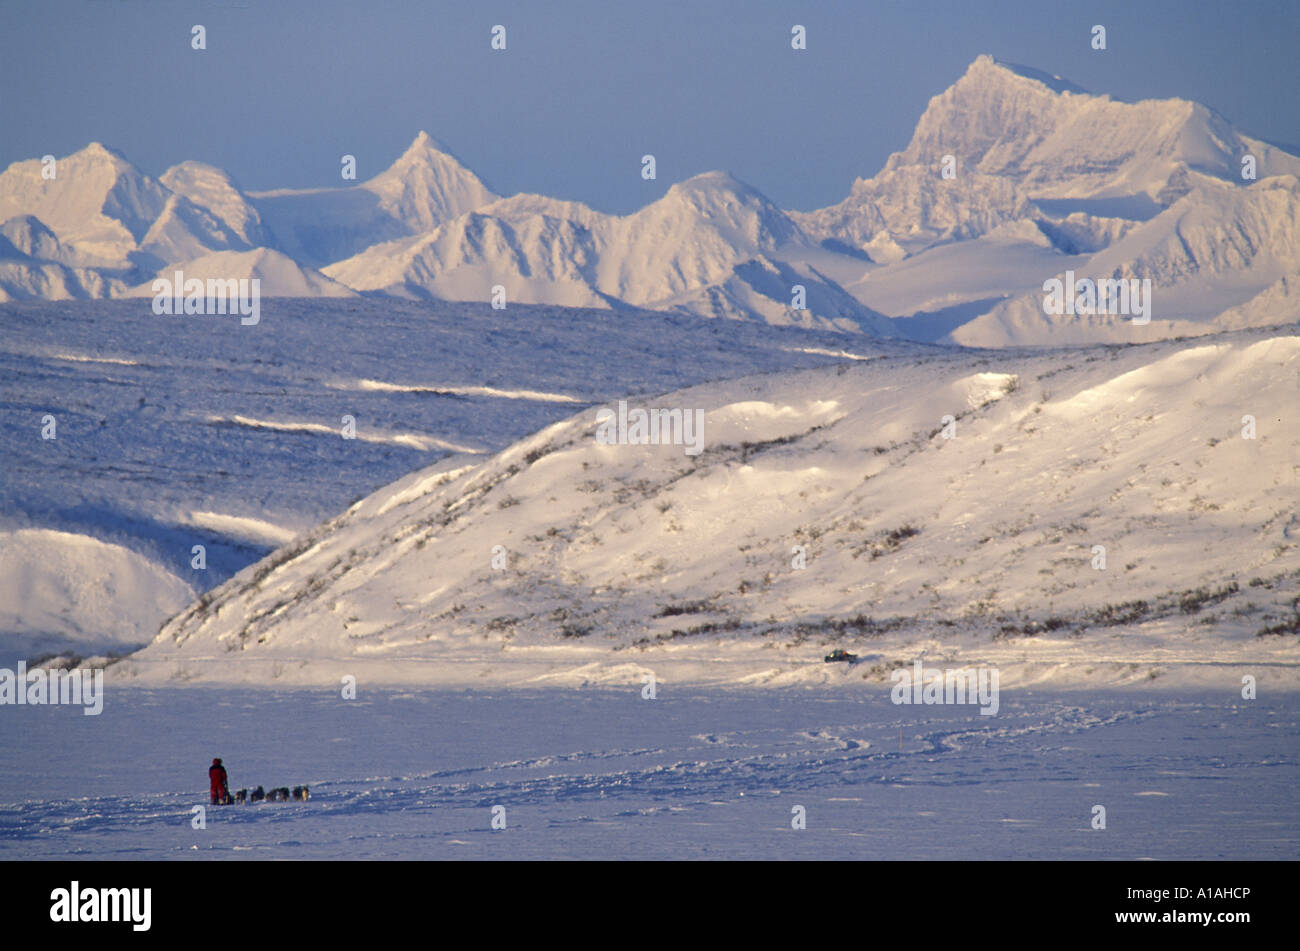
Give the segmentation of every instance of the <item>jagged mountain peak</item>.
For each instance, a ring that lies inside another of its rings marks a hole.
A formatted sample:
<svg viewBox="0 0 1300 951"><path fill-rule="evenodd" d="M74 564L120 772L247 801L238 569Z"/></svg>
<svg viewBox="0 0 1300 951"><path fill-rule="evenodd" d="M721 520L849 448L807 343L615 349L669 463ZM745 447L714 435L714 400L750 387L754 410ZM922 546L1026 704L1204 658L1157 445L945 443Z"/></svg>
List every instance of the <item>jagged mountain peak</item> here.
<svg viewBox="0 0 1300 951"><path fill-rule="evenodd" d="M134 168L123 153L98 141L92 141L81 149L67 156L65 160L75 159L106 161Z"/></svg>
<svg viewBox="0 0 1300 951"><path fill-rule="evenodd" d="M1085 189L1106 178L1122 177L1125 165L1143 166L1147 181L1135 183L1154 194L1177 166L1211 168L1223 176L1229 172L1227 157L1241 145L1229 124L1208 108L1186 99L1149 99L1131 103L1097 95L1059 77L1028 67L1002 62L988 55L977 58L959 80L929 101L906 150L891 156L885 171L919 163L932 164L951 154L966 171L1015 176L1029 185L1065 183Z"/></svg>
<svg viewBox="0 0 1300 951"><path fill-rule="evenodd" d="M367 181L339 188L293 190L287 189L251 194L270 233L276 236L279 246L301 262L318 268L341 263L374 246L426 233L463 214L473 211L499 198L475 174L423 130L391 165Z"/></svg>
<svg viewBox="0 0 1300 951"><path fill-rule="evenodd" d="M439 156L443 156L455 159L448 148L425 131L421 130L417 134L410 145L395 164L404 163L409 164Z"/></svg>
<svg viewBox="0 0 1300 951"><path fill-rule="evenodd" d="M981 54L971 63L962 79L986 83L990 81L1017 82L1028 80L1039 84L1056 93L1067 93L1083 95L1094 95L1090 91L1058 75L1027 66L1000 60L990 54Z"/></svg>
<svg viewBox="0 0 1300 951"><path fill-rule="evenodd" d="M379 195L381 209L402 224L409 234L430 230L450 219L483 206L498 198L477 176L444 147L422 130L402 155L387 169L365 183L361 188Z"/></svg>
<svg viewBox="0 0 1300 951"><path fill-rule="evenodd" d="M794 217L811 237L863 247L883 234L918 245L980 236L1008 221L1035 214L1063 217L1074 213L1144 222L1188 193L1203 177L1239 184L1243 157L1249 153L1257 159L1260 178L1300 171L1300 159L1240 134L1226 119L1204 105L1177 98L1128 102L1092 93L1060 77L984 55L977 58L957 81L929 101L906 148L891 155L880 173L856 180L845 202Z"/></svg>
<svg viewBox="0 0 1300 951"><path fill-rule="evenodd" d="M374 178L376 179L414 171L418 169L448 165L464 168L463 164L443 145L424 131L420 131L401 155L386 169Z"/></svg>
<svg viewBox="0 0 1300 951"><path fill-rule="evenodd" d="M389 167L366 183L367 187L395 179L417 176L429 171L468 177L475 182L480 181L449 149L424 131L420 131L407 148Z"/></svg>

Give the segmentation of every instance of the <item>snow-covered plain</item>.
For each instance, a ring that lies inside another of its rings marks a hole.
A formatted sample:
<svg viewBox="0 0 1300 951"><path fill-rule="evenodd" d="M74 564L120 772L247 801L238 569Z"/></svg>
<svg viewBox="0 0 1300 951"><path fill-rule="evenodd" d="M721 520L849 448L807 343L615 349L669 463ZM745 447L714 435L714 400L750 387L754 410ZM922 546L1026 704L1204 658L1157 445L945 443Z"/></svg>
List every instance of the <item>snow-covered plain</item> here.
<svg viewBox="0 0 1300 951"><path fill-rule="evenodd" d="M192 688L110 690L99 718L68 708L9 708L0 738L0 859L445 859L518 858L941 859L1291 859L1300 847L1294 813L1300 709L1294 692L1243 702L1234 689L1178 694L1132 691L1061 695L1029 691L1005 696L998 715L984 718L972 707L894 706L885 687L843 692L673 691L645 701L638 690L468 692L371 690L363 686L353 702L334 692ZM206 803L206 765L214 754L224 758L233 787L309 784L312 801L207 808L206 829L192 829L192 807ZM492 830L492 806L505 807L506 829ZM1106 830L1091 828L1095 805L1106 808ZM794 806L805 807L806 829L791 828Z"/></svg>

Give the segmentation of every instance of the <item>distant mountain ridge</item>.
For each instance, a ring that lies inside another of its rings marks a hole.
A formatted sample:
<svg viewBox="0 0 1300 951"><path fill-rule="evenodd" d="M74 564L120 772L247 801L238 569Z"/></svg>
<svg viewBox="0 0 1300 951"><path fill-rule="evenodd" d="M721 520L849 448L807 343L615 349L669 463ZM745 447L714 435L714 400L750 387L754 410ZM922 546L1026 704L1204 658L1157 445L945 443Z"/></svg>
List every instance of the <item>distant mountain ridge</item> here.
<svg viewBox="0 0 1300 951"><path fill-rule="evenodd" d="M607 215L576 202L535 195L499 196L424 131L390 167L364 182L341 187L244 192L227 172L199 162L185 161L153 179L98 142L58 161L56 179L45 180L39 159L14 163L0 177L0 299L147 295L153 277L192 262L231 268L230 278L259 276L264 296L355 293L484 302L500 287L509 301L581 307L644 308L896 337L921 314L947 342L994 346L1213 332L1228 325L1294 321L1290 295L1269 290L1300 268L1295 246L1300 158L1239 132L1208 107L1180 99L1121 102L1037 69L1005 63L985 54L927 105L908 144L873 177L857 179L844 201L813 212L783 211L756 189L724 172L707 172L673 185L662 198L629 215ZM1104 276L1151 276L1166 307L1142 334L1120 321L1062 326L1034 307L1034 290L1066 267L1085 265ZM1018 265L1003 275L988 261L1010 245ZM987 277L979 288L951 275L982 269ZM944 268L909 266L926 255L944 258ZM1255 180L1241 177L1245 160L1254 162ZM1175 239L1191 229L1182 251Z"/></svg>

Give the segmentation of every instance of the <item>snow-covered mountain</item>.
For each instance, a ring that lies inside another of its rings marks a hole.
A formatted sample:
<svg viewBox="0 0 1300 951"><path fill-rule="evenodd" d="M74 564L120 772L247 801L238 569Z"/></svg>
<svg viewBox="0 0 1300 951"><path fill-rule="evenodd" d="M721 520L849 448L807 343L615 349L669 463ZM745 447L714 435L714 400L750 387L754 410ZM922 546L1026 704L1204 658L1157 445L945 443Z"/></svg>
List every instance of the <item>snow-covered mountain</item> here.
<svg viewBox="0 0 1300 951"><path fill-rule="evenodd" d="M735 264L761 253L770 253L788 245L807 246L808 240L790 218L758 191L723 172L709 172L672 186L664 197L637 212L608 223L598 275L601 284L623 300L648 305L728 279Z"/></svg>
<svg viewBox="0 0 1300 951"><path fill-rule="evenodd" d="M159 262L179 262L188 261L213 251L246 250L249 246L226 226L223 221L181 195L171 194L161 212L140 242L140 248Z"/></svg>
<svg viewBox="0 0 1300 951"><path fill-rule="evenodd" d="M55 161L53 179L44 178L40 160L16 163L0 175L0 300L54 299L152 295L151 282L156 273L169 277L179 267L191 277L233 279L259 277L266 296L351 296L355 293L277 249L278 240L264 224L259 210L226 172L200 162L185 162L171 168L157 181L135 168L122 155L95 142L75 154ZM423 134L394 167L363 187L391 221L408 219L418 228L432 209L448 199L444 187L427 170L442 160ZM295 202L291 195L274 207Z"/></svg>
<svg viewBox="0 0 1300 951"><path fill-rule="evenodd" d="M22 257L9 257L4 247L0 244L0 302L23 300L58 300L103 298L117 295L126 289L126 283L94 268L74 268L51 261L35 260Z"/></svg>
<svg viewBox="0 0 1300 951"><path fill-rule="evenodd" d="M801 253L813 245L791 218L760 193L723 172L711 172L672 186L663 198L628 216L607 216L580 204L527 195L494 202L422 235L381 244L323 270L325 274L358 290L447 299L489 299L493 286L505 287L508 300L575 306L622 306L680 310L710 317L745 319L856 332L863 329L885 336L896 335L888 320L856 301L829 278L810 267L775 263L766 255ZM805 307L792 307L794 286L805 287Z"/></svg>
<svg viewBox="0 0 1300 951"><path fill-rule="evenodd" d="M738 320L758 319L775 326L794 326L851 332L864 331L878 337L903 336L890 319L866 307L808 262L787 262L760 255L734 265L726 279L657 302L657 307L682 310L702 316ZM804 307L796 308L791 306L791 290L797 287L803 289Z"/></svg>
<svg viewBox="0 0 1300 951"><path fill-rule="evenodd" d="M134 295L136 285L157 271L224 252L249 252L266 240L257 213L223 171L191 161L168 170L159 182L138 170L119 153L95 142L80 151L55 161L52 178L44 178L41 160L16 163L0 175L0 229L11 248L0 245L0 300L86 298ZM313 286L326 287L331 283L317 276L313 282L300 282L302 292L315 293Z"/></svg>
<svg viewBox="0 0 1300 951"><path fill-rule="evenodd" d="M857 247L885 265L843 285L859 302L932 329L927 338L985 346L1135 341L1235 326L1289 323L1298 315L1275 294L1244 310L1239 309L1291 268L1298 157L1236 131L1225 119L1200 104L1176 99L1127 103L1092 94L1056 76L980 56L954 85L930 101L908 146L871 179L858 179L845 201L818 211L791 215L812 238ZM1152 279L1158 313L1142 328L1109 320L1061 321L1043 313L1041 285L1068 269L1094 280L1124 276ZM1022 265L1008 269L1005 253L990 261L988 235L1005 252L1010 227L1034 226L1011 246ZM1243 161L1252 162L1255 178L1243 177ZM980 271L993 280L970 281L971 271Z"/></svg>
<svg viewBox="0 0 1300 951"><path fill-rule="evenodd" d="M77 264L77 255L59 241L58 237L35 216L26 214L14 216L0 225L0 235L7 244L0 245L1 256L16 258L27 257L73 265Z"/></svg>
<svg viewBox="0 0 1300 951"><path fill-rule="evenodd" d="M1123 680L1137 664L1183 682L1225 664L1285 662L1272 673L1293 678L1298 646L1266 632L1294 628L1300 545L1295 487L1300 463L1300 434L1292 419L1300 337L1248 330L1216 339L1007 356L994 371L981 352L882 355L858 363L697 386L631 405L703 412L703 452L676 445L608 444L597 438L598 414L589 409L486 459L453 458L398 481L232 578L171 620L148 648L120 666L127 677L324 682L341 671L374 680L455 683L639 680L644 671L677 681L806 682L862 676L820 662L832 644L873 655L882 681L894 659L936 654L960 663L997 663L1006 683L1058 675L1071 682ZM1256 418L1251 438L1242 438L1245 411Z"/></svg>
<svg viewBox="0 0 1300 951"><path fill-rule="evenodd" d="M898 241L931 242L978 236L1011 219L1040 214L1050 219L1076 212L1139 220L1173 203L1204 177L1241 183L1242 157L1255 155L1258 178L1300 172L1300 159L1235 131L1225 119L1198 103L1175 99L1127 103L1087 92L1060 78L985 56L979 56L955 84L930 101L906 149L891 156L877 176L856 181L848 198L836 205L797 218L812 236L835 238L862 248L883 231ZM954 176L943 178L943 164L951 156Z"/></svg>
<svg viewBox="0 0 1300 951"><path fill-rule="evenodd" d="M489 214L471 211L427 233L382 243L324 269L323 274L355 289L415 298L490 301L494 285L505 287L508 302L579 307L606 307L606 302L594 288L591 270L597 256L591 232L574 221L538 214L510 221Z"/></svg>
<svg viewBox="0 0 1300 951"><path fill-rule="evenodd" d="M258 212L238 185L226 172L213 166L194 161L186 161L170 168L160 177L160 182L174 194L186 198L215 218L247 248L269 245L271 242L264 229Z"/></svg>
<svg viewBox="0 0 1300 951"><path fill-rule="evenodd" d="M1300 270L1300 183L1293 175L1278 175L1247 186L1208 178L1152 219L1139 225L1072 268L1080 277L1151 281L1150 324L1134 325L1131 315L1047 315L1041 289L997 306L951 333L953 341L972 346L1000 346L1020 344L1084 344L1101 341L1127 342L1212 333L1225 329L1296 322L1300 312L1287 292L1286 277Z"/></svg>
<svg viewBox="0 0 1300 951"><path fill-rule="evenodd" d="M32 214L15 215L0 225L0 301L44 299L72 299L105 297L122 290L125 286L123 281L94 268L77 266L81 256L76 250L64 245L54 233Z"/></svg>
<svg viewBox="0 0 1300 951"><path fill-rule="evenodd" d="M872 177L857 179L845 200L814 212L783 211L753 187L723 172L706 172L672 186L662 198L629 215L608 215L572 201L525 194L502 198L425 132L384 172L350 187L244 192L225 172L199 162L183 162L155 181L98 143L60 161L57 180L44 181L39 161L19 162L0 176L0 221L18 232L40 226L56 240L25 238L0 247L0 299L133 294L152 274L216 254L267 248L293 259L303 273L276 286L308 293L336 293L335 282L364 294L481 302L503 286L507 302L665 310L715 317L991 346L1128 341L1294 321L1289 293L1271 288L1297 267L1293 251L1300 158L1239 132L1206 106L1179 99L1124 102L1086 91L1058 76L980 56L957 81L930 101L909 142ZM1110 320L1061 322L1034 305L1044 282L1068 270L1096 279L1131 275L1152 280L1159 312L1143 327Z"/></svg>
<svg viewBox="0 0 1300 951"><path fill-rule="evenodd" d="M376 244L424 233L451 219L485 205L497 197L476 176L422 130L391 167L368 181L349 187L299 190L285 189L250 194L279 248L312 267L320 267L352 256Z"/></svg>
<svg viewBox="0 0 1300 951"><path fill-rule="evenodd" d="M167 203L168 189L133 166L122 155L94 141L84 149L56 161L53 178L44 178L42 160L34 159L15 163L0 174L0 223L17 216L33 216L57 236L63 246L76 252L76 263L87 266L129 267L131 253L136 250Z"/></svg>

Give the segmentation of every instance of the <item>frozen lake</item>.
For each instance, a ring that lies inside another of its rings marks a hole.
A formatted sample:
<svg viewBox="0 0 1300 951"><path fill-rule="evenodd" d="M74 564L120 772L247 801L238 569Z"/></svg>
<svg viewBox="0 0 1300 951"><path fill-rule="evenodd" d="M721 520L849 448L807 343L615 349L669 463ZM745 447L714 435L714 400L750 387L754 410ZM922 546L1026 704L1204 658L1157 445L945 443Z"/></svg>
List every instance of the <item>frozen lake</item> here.
<svg viewBox="0 0 1300 951"><path fill-rule="evenodd" d="M1293 859L1300 848L1295 812L1300 701L1291 693L1245 702L1232 696L1126 692L1047 694L1003 691L999 714L985 718L975 707L893 706L887 692L694 691L680 695L660 684L658 699L642 700L639 688L478 692L369 690L350 702L331 692L191 688L110 690L101 717L67 707L7 707L0 711L0 859L382 859L579 858L950 859ZM206 829L191 829L191 808L206 801L206 769L213 755L224 758L232 787L311 785L312 801L208 808ZM1091 829L1093 806L1106 806L1107 829ZM492 807L504 806L506 830L491 829ZM806 812L806 829L790 828L795 806Z"/></svg>

